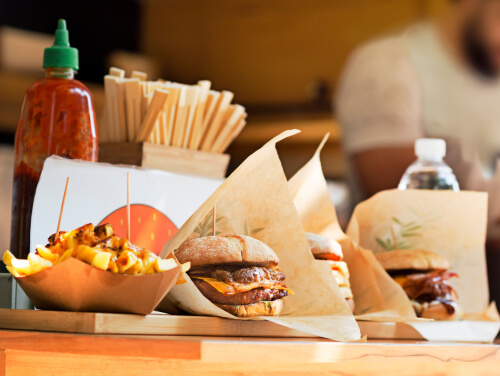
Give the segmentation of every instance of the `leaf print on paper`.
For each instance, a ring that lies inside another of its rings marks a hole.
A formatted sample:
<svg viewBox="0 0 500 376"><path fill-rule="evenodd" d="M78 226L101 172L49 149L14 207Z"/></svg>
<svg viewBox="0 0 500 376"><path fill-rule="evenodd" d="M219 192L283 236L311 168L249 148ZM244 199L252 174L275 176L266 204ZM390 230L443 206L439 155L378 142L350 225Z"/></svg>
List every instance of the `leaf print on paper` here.
<svg viewBox="0 0 500 376"><path fill-rule="evenodd" d="M194 231L200 238L208 236L211 236L213 231L213 224L212 213L209 213L202 222L198 224ZM222 216L221 216L216 218L216 224L218 223L226 217ZM215 235L218 235L222 233L220 231L216 231Z"/></svg>
<svg viewBox="0 0 500 376"><path fill-rule="evenodd" d="M413 243L413 238L420 237L422 236L420 231L423 227L415 221L411 221L406 223L395 217L391 217L393 223L389 229L389 236L384 238L376 237L375 239L378 245L385 251L390 251L398 249L409 249L414 248Z"/></svg>
<svg viewBox="0 0 500 376"><path fill-rule="evenodd" d="M263 227L255 228L251 228L248 224L246 220L245 221L243 229L243 235L252 236L264 230L266 229Z"/></svg>

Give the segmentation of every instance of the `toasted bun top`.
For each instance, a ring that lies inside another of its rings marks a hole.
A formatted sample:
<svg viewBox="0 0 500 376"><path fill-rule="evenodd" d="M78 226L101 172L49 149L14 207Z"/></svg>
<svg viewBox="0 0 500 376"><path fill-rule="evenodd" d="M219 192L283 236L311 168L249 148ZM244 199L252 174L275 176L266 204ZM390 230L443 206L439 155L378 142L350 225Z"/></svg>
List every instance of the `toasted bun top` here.
<svg viewBox="0 0 500 376"><path fill-rule="evenodd" d="M328 238L317 234L311 233L306 233L306 237L310 247L311 251L314 255L325 254L334 254L343 259L343 254L341 246L337 241Z"/></svg>
<svg viewBox="0 0 500 376"><path fill-rule="evenodd" d="M191 268L213 265L230 264L248 264L254 266L273 266L278 264L279 260L275 252L268 246L264 243L254 238L243 235L233 235L231 236L209 236L201 238L196 238L183 243L174 253L179 262L183 263L189 261L191 262Z"/></svg>
<svg viewBox="0 0 500 376"><path fill-rule="evenodd" d="M385 269L389 271L396 270L403 270L407 269L414 270L428 270L433 269L444 270L449 269L449 262L443 257L433 252L424 250L396 250L376 254L376 258Z"/></svg>

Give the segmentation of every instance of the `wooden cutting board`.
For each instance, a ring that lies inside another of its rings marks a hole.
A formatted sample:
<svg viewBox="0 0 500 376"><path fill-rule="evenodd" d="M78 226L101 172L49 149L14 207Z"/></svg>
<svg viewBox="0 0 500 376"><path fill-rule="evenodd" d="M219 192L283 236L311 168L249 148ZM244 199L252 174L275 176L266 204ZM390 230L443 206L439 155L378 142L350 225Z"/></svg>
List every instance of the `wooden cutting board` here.
<svg viewBox="0 0 500 376"><path fill-rule="evenodd" d="M198 336L257 337L286 337L311 338L316 336L267 321L253 321L234 320L204 316L181 316L156 313L145 316L129 314L120 314L31 310L0 309L0 329L11 329L73 333L104 334L124 334ZM365 322L360 320L359 325L363 336L367 335L370 339L410 339L423 340L422 336L410 326L402 323Z"/></svg>

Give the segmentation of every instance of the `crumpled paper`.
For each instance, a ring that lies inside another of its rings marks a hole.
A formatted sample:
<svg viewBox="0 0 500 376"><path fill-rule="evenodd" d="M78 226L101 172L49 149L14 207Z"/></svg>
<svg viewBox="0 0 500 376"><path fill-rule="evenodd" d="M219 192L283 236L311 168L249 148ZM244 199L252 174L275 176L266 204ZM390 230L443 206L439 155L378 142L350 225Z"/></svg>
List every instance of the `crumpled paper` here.
<svg viewBox="0 0 500 376"><path fill-rule="evenodd" d="M372 252L362 248L352 241L342 230L338 222L335 208L330 196L325 178L323 174L320 158L321 151L329 136L327 133L313 156L289 181L289 189L302 222L305 231L318 234L338 241L342 246L345 261L348 265L350 273L350 280L355 302L355 313L358 319L385 321L410 321L418 319L404 292L385 271L376 260Z"/></svg>
<svg viewBox="0 0 500 376"><path fill-rule="evenodd" d="M286 284L295 293L285 298L283 311L280 317L262 317L256 319L265 319L295 329L339 341L360 341L360 332L354 317L342 296L329 266L325 263L314 259L309 250L305 234L288 189L288 183L275 147L276 142L300 132L294 129L282 133L253 154L232 173L227 179L191 217L165 246L162 252L164 257L179 247L184 241L196 237L211 235L212 223L211 215L213 207L216 206L216 232L221 235L240 234L249 235L262 241L271 247L277 254L280 260L279 265L286 277ZM167 296L167 301L162 306L174 305L192 314L217 316L232 319L236 318L213 304L201 294L189 277L185 277L188 283L174 286Z"/></svg>
<svg viewBox="0 0 500 376"><path fill-rule="evenodd" d="M436 252L450 261L450 270L455 272L460 276L450 281L458 293L463 320L451 322L408 322L427 339L439 341L456 341L491 342L495 337L500 327L500 318L494 304L489 305L489 293L486 269L485 248L487 212L487 193L464 191L459 192L423 190L390 190L381 192L358 205L355 209L346 232L355 243L374 252L396 252L400 249L423 249ZM401 300L400 305L408 303Z"/></svg>

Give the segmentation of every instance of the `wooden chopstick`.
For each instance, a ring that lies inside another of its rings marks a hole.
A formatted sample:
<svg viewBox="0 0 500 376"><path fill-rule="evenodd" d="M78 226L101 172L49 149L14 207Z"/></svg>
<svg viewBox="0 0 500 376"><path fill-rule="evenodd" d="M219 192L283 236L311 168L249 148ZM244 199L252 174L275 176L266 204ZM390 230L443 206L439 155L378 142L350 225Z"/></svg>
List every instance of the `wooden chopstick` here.
<svg viewBox="0 0 500 376"><path fill-rule="evenodd" d="M216 91L210 90L207 97L207 101L205 109L205 112L203 116L203 122L201 131L199 137L199 139L196 145L196 149L198 149L202 141L203 136L209 124L218 102L221 95L221 93Z"/></svg>
<svg viewBox="0 0 500 376"><path fill-rule="evenodd" d="M123 79L125 76L125 70L114 67L111 67L109 71L109 75L112 76L119 77L117 78Z"/></svg>
<svg viewBox="0 0 500 376"><path fill-rule="evenodd" d="M133 70L131 74L131 78L135 78L140 80L141 81L146 81L147 79L147 74L143 72Z"/></svg>
<svg viewBox="0 0 500 376"><path fill-rule="evenodd" d="M108 75L104 77L105 94L106 98L107 115L108 117L107 122L109 129L109 137L111 142L120 142L120 128L119 124L118 95L117 81L120 79L115 76Z"/></svg>
<svg viewBox="0 0 500 376"><path fill-rule="evenodd" d="M165 145L169 146L172 145L173 133L175 122L176 113L178 100L180 95L180 88L172 85L173 86L167 86L169 93L169 97L167 101L165 109L167 124L167 134L166 141Z"/></svg>
<svg viewBox="0 0 500 376"><path fill-rule="evenodd" d="M233 93L227 91L223 91L219 99L211 119L207 128L204 133L203 138L201 144L200 150L209 151L211 148L215 139L219 132L225 113L233 98Z"/></svg>
<svg viewBox="0 0 500 376"><path fill-rule="evenodd" d="M136 138L136 142L143 142L148 141L156 121L159 115L163 108L168 97L168 91L163 89L156 89L153 94L152 99L145 116L140 129Z"/></svg>
<svg viewBox="0 0 500 376"><path fill-rule="evenodd" d="M215 152L221 148L226 142L226 141L232 137L232 134L245 112L245 108L240 105L231 105L227 111L228 117L225 123L221 129L221 131L211 147L209 151Z"/></svg>
<svg viewBox="0 0 500 376"><path fill-rule="evenodd" d="M141 122L141 99L140 90L139 79L135 78L123 79L123 84L125 88L125 99L126 117L127 135L129 141L134 141L136 137L137 130L139 129Z"/></svg>
<svg viewBox="0 0 500 376"><path fill-rule="evenodd" d="M172 146L179 147L183 147L183 138L185 129L185 125L187 112L186 102L187 86L181 85L177 104L176 109L175 120L173 130L172 143L171 141Z"/></svg>
<svg viewBox="0 0 500 376"><path fill-rule="evenodd" d="M193 150L197 149L201 140L203 129L203 120L208 97L210 89L211 83L210 81L199 81L198 86L200 87L199 100L197 105L193 124L193 128L188 142L188 147Z"/></svg>
<svg viewBox="0 0 500 376"><path fill-rule="evenodd" d="M200 86L193 86L188 88L186 97L187 115L184 134L182 147L187 148L189 144L189 140L190 140L193 127L194 120L200 93Z"/></svg>
<svg viewBox="0 0 500 376"><path fill-rule="evenodd" d="M221 146L218 150L214 151L218 153L223 153L230 145L232 143L245 127L246 123L245 119L244 118L239 121L231 135Z"/></svg>

